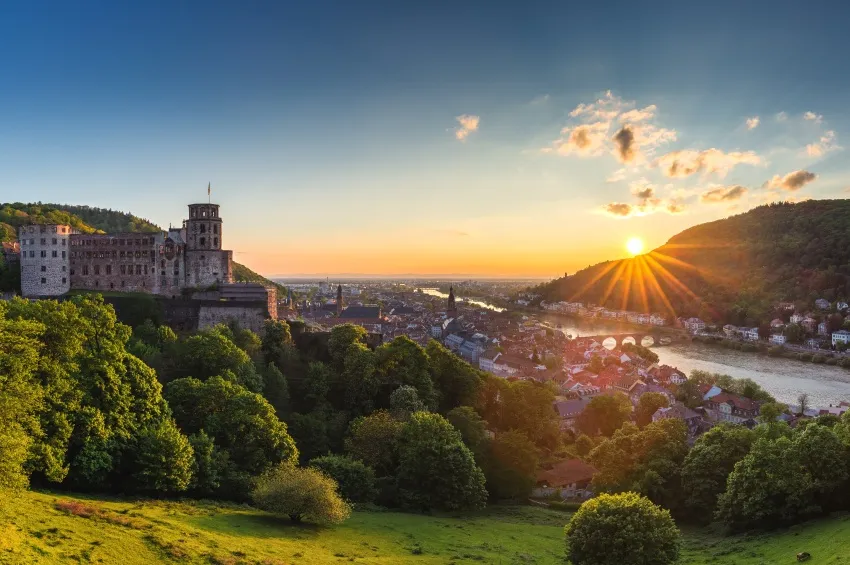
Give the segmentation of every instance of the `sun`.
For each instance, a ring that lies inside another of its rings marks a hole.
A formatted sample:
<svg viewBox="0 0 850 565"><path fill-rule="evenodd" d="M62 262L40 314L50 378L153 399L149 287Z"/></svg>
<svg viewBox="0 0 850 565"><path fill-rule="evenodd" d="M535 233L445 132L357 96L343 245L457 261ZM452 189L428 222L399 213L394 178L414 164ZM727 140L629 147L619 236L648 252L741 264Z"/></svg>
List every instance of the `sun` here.
<svg viewBox="0 0 850 565"><path fill-rule="evenodd" d="M626 243L626 248L631 256L636 256L642 253L644 247L644 243L640 238L636 237L631 237Z"/></svg>

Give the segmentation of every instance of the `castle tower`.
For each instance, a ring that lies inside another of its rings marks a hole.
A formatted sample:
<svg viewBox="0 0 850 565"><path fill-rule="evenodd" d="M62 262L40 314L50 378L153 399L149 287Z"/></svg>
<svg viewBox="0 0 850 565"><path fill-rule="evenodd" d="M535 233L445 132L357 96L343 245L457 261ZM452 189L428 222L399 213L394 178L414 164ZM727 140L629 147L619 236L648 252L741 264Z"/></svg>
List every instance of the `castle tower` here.
<svg viewBox="0 0 850 565"><path fill-rule="evenodd" d="M450 290L448 298L447 310L446 313L448 317L453 318L457 317L457 313L456 302L455 297L453 291L453 286L450 286Z"/></svg>
<svg viewBox="0 0 850 565"><path fill-rule="evenodd" d="M46 225L27 225L19 227L21 289L23 297L41 297L62 295L70 291L70 235L75 231L68 225L48 224Z"/></svg>
<svg viewBox="0 0 850 565"><path fill-rule="evenodd" d="M343 297L341 284L339 284L337 290L336 306L336 310L337 318L341 316L343 309Z"/></svg>
<svg viewBox="0 0 850 565"><path fill-rule="evenodd" d="M183 221L183 228L185 244L186 269L184 286L195 288L202 288L220 284L228 284L232 282L232 251L222 250L222 231L223 223L219 213L219 205L210 203L189 204L189 218Z"/></svg>

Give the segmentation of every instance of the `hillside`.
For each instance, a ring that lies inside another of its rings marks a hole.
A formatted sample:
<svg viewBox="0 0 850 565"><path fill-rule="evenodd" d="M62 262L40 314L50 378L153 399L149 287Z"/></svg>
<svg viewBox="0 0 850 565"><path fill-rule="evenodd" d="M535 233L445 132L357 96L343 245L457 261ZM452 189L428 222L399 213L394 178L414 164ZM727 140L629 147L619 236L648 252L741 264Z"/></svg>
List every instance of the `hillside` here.
<svg viewBox="0 0 850 565"><path fill-rule="evenodd" d="M21 225L35 223L61 223L70 225L83 233L138 232L150 233L162 231L160 227L147 220L128 213L96 207L63 204L21 203L0 204L0 241L17 241L17 228ZM241 264L233 262L233 274L235 282L257 282L265 286L283 289L280 285L269 280Z"/></svg>
<svg viewBox="0 0 850 565"><path fill-rule="evenodd" d="M742 214L692 227L674 236L664 245L645 255L634 258L601 263L538 287L545 299L589 302L613 308L641 311L657 311L680 316L694 315L720 322L754 324L769 317L778 301L803 302L809 304L818 297L833 300L850 297L850 200L811 200L795 204L781 203L762 206Z"/></svg>
<svg viewBox="0 0 850 565"><path fill-rule="evenodd" d="M531 563L539 565L564 563L563 525L569 520L569 514L525 506L495 506L473 514L432 516L391 512L357 512L341 526L326 529L307 525L295 526L291 522L245 506L192 502L101 500L57 494L28 491L0 496L0 564L119 563L126 565L156 563L276 564L324 565L346 562L377 564L412 564ZM681 565L745 565L795 563L796 552L809 551L814 563L840 563L846 557L850 523L846 516L807 524L777 533L725 538L702 531L685 531Z"/></svg>

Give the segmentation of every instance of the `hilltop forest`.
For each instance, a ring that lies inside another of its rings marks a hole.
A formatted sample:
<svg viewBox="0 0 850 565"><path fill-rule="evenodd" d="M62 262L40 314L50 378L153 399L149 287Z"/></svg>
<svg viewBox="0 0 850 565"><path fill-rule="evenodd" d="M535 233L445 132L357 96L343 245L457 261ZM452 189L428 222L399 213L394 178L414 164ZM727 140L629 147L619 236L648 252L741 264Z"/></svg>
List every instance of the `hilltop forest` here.
<svg viewBox="0 0 850 565"><path fill-rule="evenodd" d="M811 200L799 203L777 203L761 206L742 214L692 227L674 236L664 245L646 254L634 258L600 263L536 288L546 301L573 301L597 304L610 308L640 311L655 311L677 316L697 316L716 322L753 325L769 317L778 302L783 301L810 304L818 297L832 301L850 298L850 200Z"/></svg>
<svg viewBox="0 0 850 565"><path fill-rule="evenodd" d="M163 229L148 220L124 212L101 208L86 206L61 204L23 203L0 204L0 242L13 242L17 240L17 230L19 226L29 224L67 224L84 233L144 232L149 234ZM282 290L281 286L263 277L242 264L232 262L233 276L235 282L255 282ZM17 290L19 279L16 273L10 273L0 258L0 291Z"/></svg>

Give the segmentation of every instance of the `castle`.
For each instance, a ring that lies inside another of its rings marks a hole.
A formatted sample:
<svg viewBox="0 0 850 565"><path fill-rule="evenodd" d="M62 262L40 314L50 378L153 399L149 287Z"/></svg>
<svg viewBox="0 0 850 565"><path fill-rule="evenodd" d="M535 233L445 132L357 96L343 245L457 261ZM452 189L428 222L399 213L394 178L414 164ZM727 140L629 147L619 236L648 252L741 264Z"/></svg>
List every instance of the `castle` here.
<svg viewBox="0 0 850 565"><path fill-rule="evenodd" d="M42 297L59 296L75 289L101 291L142 292L174 297L186 289L203 289L232 282L232 251L222 249L222 221L217 204L190 204L188 219L183 221L183 228L156 233L81 234L68 225L28 225L19 227L21 287L23 297Z"/></svg>
<svg viewBox="0 0 850 565"><path fill-rule="evenodd" d="M72 290L155 294L166 300L189 296L193 299L190 325L201 328L235 319L243 326L259 332L265 319L277 319L276 290L254 283L232 283L232 251L222 249L222 221L217 203L189 204L189 216L181 227L155 233L139 233L83 234L66 224L24 225L19 228L21 294L29 298L45 298L62 296Z"/></svg>

